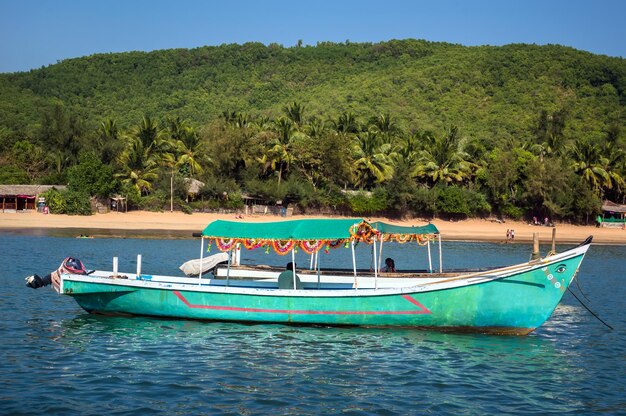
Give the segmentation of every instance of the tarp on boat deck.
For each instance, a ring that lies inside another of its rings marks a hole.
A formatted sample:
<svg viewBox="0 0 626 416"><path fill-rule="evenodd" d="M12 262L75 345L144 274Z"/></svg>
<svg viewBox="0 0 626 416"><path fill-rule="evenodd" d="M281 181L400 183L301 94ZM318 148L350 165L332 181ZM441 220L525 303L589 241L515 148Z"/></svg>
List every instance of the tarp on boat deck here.
<svg viewBox="0 0 626 416"><path fill-rule="evenodd" d="M402 226L390 224L378 221L370 223L373 228L379 231L383 234L404 235L417 235L438 234L439 232L436 226L432 224L430 224L423 226Z"/></svg>
<svg viewBox="0 0 626 416"><path fill-rule="evenodd" d="M217 253L217 254L200 259L196 259L190 260L182 264L179 268L182 271L188 276L198 276L200 272L205 273L212 269L220 263L228 262L228 253Z"/></svg>
<svg viewBox="0 0 626 416"><path fill-rule="evenodd" d="M315 240L335 240L351 238L350 228L365 221L359 218L350 219L307 219L273 222L254 223L217 220L209 224L203 231L203 236L210 238L228 238L274 240L308 241Z"/></svg>

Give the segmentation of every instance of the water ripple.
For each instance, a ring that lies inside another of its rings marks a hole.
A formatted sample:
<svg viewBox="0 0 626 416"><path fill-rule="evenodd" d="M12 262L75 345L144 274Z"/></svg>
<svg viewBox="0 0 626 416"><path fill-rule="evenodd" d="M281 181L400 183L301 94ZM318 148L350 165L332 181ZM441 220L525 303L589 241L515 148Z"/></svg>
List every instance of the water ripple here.
<svg viewBox="0 0 626 416"><path fill-rule="evenodd" d="M263 324L253 325L87 315L71 300L44 289L35 292L23 286L23 275L53 269L50 265L71 252L82 258L103 254L105 259L119 251L133 253L148 246L157 251L166 243L173 246L172 253L190 252L187 257L194 257L198 248L189 241L111 240L90 240L89 245L70 239L46 237L0 236L9 257L3 257L0 266L0 309L4 315L0 323L0 414L94 415L161 414L173 415L200 414L299 414L397 415L446 414L476 415L489 414L624 414L626 410L626 336L625 294L621 280L626 247L593 247L581 269L580 283L593 309L616 327L609 332L568 295L545 326L527 337L509 337L442 333L410 330L304 327ZM527 257L524 246L504 247L485 244L453 245L446 246L446 252L464 251L466 259L483 258L506 263ZM158 263L156 273L167 273L171 265ZM17 248L35 246L36 257ZM25 271L17 265L30 263L35 270ZM106 261L96 257L93 268ZM402 262L402 251L394 255Z"/></svg>

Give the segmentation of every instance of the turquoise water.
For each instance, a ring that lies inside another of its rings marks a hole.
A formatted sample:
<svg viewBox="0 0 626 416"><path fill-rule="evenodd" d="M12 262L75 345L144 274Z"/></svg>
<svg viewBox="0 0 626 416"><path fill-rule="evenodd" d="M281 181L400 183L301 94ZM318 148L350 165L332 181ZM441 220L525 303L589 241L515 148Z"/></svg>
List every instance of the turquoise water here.
<svg viewBox="0 0 626 416"><path fill-rule="evenodd" d="M180 263L199 255L199 241L178 239L181 235L170 232L167 239L106 238L86 239L66 238L61 231L57 236L1 233L0 282L4 290L0 294L0 414L96 415L109 414L380 414L385 415L430 414L626 414L626 294L624 289L626 247L592 246L580 270L579 282L591 308L616 329L610 331L587 313L569 293L548 322L528 337L512 337L442 333L414 330L305 327L219 323L128 317L107 317L85 314L71 298L57 295L49 288L35 290L25 287L23 277L35 273L44 274L54 270L65 256L79 257L89 268L111 268L111 257L120 256L120 270L135 271L135 254L143 254L143 272L155 274L177 274ZM522 262L528 258L531 246L518 244L444 243L444 267L474 267ZM407 245L386 246L386 254L394 258L398 267L427 267L426 249ZM282 265L291 259L258 252L244 253L244 260ZM350 259L350 250L341 250L322 256L322 267ZM359 247L359 266L369 267L368 248ZM308 259L299 252L298 265L308 264ZM574 283L574 292L583 298Z"/></svg>

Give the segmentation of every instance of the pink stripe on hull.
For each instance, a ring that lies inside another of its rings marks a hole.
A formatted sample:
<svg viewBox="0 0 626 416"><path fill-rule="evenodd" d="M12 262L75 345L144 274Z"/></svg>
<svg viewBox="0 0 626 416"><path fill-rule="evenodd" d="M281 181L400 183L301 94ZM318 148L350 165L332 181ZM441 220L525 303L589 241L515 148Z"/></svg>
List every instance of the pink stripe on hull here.
<svg viewBox="0 0 626 416"><path fill-rule="evenodd" d="M408 295L402 295L403 298L421 309L409 311L326 311L304 310L290 310L276 309L252 308L208 305L192 304L178 291L172 291L184 304L190 308L217 310L230 311L261 313L291 314L308 315L404 315L427 314L431 314L432 312L412 297Z"/></svg>

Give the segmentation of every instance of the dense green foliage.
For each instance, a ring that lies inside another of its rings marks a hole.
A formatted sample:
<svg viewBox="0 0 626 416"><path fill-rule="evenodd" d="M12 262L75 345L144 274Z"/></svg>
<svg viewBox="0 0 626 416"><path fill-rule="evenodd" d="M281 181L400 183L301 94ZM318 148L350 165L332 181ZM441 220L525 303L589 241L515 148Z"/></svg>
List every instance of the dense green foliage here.
<svg viewBox="0 0 626 416"><path fill-rule="evenodd" d="M83 215L91 215L91 208L88 194L69 189L64 191L60 191L54 188L43 193L42 196L45 197L46 201L51 213L56 214Z"/></svg>
<svg viewBox="0 0 626 416"><path fill-rule="evenodd" d="M622 59L599 56L561 46L509 45L501 47L472 47L412 40L377 43L325 43L304 47L265 46L258 43L201 48L97 55L65 61L26 73L0 74L0 183L68 183L71 190L102 196L115 192L127 195L132 206L160 210L169 203L170 183L174 178L176 205L188 211L184 177L198 178L207 184L191 205L200 209L241 208L242 194L298 206L302 210L334 211L361 214L473 216L495 214L516 218L546 216L583 222L598 211L601 197L623 202L625 185L626 62ZM369 192L345 193L341 189L356 189Z"/></svg>
<svg viewBox="0 0 626 416"><path fill-rule="evenodd" d="M106 165L92 153L85 153L80 158L78 164L68 168L67 175L68 187L71 190L105 198L111 195L116 189L116 184L114 180L112 167Z"/></svg>

